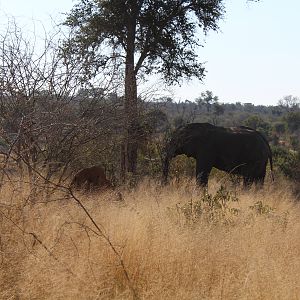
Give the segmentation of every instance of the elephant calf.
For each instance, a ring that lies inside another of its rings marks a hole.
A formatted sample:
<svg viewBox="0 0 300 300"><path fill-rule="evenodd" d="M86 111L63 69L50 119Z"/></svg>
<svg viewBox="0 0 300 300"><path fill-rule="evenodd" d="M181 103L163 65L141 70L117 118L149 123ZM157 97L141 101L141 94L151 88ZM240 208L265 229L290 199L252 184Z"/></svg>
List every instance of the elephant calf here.
<svg viewBox="0 0 300 300"><path fill-rule="evenodd" d="M85 168L76 173L71 183L71 187L73 187L76 189L94 190L97 189L111 189L114 187L111 183L106 177L105 173L102 167L100 166L93 166L89 168Z"/></svg>

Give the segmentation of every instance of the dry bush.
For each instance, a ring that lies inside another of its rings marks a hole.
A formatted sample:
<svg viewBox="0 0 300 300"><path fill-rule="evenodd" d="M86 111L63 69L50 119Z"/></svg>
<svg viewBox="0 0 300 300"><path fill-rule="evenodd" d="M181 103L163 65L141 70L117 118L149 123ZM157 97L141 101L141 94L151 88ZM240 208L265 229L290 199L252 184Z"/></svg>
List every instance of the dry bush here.
<svg viewBox="0 0 300 300"><path fill-rule="evenodd" d="M64 37L63 32L58 31L52 34L47 33L41 38L22 30L12 19L8 23L5 31L0 30L0 110L0 172L1 181L8 176L9 171L17 172L30 180L33 185L40 181L42 173L44 182L51 181L64 182L72 171L96 164L111 162L108 167L110 171L120 164L117 155L120 151L120 144L123 117L122 104L116 93L118 84L116 76L117 70L112 70L110 74L99 73L97 78L88 80L83 74L83 68L76 61L68 59L62 49L62 45Z"/></svg>
<svg viewBox="0 0 300 300"><path fill-rule="evenodd" d="M267 186L262 190L257 190L229 192L220 188L219 183L211 182L209 195L204 195L202 191L195 188L193 182L172 183L163 189L151 181L146 181L132 191L123 191L124 203L113 201L112 194L76 195L91 214L103 233L102 237L82 209L71 199L63 199L63 195L57 193L51 201L36 203L26 202L29 190L14 190L12 186L3 187L0 197L0 225L1 229L0 250L0 299L133 299L133 292L141 299L297 299L300 293L300 209L285 182ZM121 259L129 276L129 282L120 263ZM112 244L118 255L112 249Z"/></svg>

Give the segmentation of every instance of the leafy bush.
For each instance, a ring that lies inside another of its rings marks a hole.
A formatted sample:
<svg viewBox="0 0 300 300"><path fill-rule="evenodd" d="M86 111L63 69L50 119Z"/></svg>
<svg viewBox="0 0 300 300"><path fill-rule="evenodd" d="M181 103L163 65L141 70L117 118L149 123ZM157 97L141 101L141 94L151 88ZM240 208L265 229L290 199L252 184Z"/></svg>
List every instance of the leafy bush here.
<svg viewBox="0 0 300 300"><path fill-rule="evenodd" d="M180 204L180 203L176 205L176 213L178 217L184 216L184 224L192 225L196 223L201 220L203 220L209 223L214 224L222 223L223 224L231 224L233 220L233 217L238 215L239 211L237 208L231 208L230 203L240 201L234 194L230 192L223 186L221 186L214 195L211 194L206 191L199 199L195 200L191 198L189 202L184 204ZM171 208L169 208L169 212L172 216L175 211Z"/></svg>
<svg viewBox="0 0 300 300"><path fill-rule="evenodd" d="M195 159L187 157L186 155L179 155L172 160L172 162L170 166L170 170L169 174L170 178L175 178L177 182L178 180L179 182L180 178L184 177L184 175L188 177L194 177L195 173L196 162Z"/></svg>
<svg viewBox="0 0 300 300"><path fill-rule="evenodd" d="M260 132L266 137L269 139L271 135L271 133L272 127L270 123L266 121L261 117L257 115L251 115L253 116L248 117L244 122L245 125L254 129Z"/></svg>
<svg viewBox="0 0 300 300"><path fill-rule="evenodd" d="M264 202L260 201L262 200L258 201L252 206L250 206L250 210L251 208L256 214L261 215L267 214L271 213L274 209L268 205L262 203Z"/></svg>
<svg viewBox="0 0 300 300"><path fill-rule="evenodd" d="M288 128L290 132L294 132L300 129L300 112L298 111L294 111L296 112L289 112L284 118L284 119L287 123Z"/></svg>
<svg viewBox="0 0 300 300"><path fill-rule="evenodd" d="M290 179L298 181L300 180L300 152L290 150L280 147L273 147L272 152L273 152L274 164L284 175Z"/></svg>

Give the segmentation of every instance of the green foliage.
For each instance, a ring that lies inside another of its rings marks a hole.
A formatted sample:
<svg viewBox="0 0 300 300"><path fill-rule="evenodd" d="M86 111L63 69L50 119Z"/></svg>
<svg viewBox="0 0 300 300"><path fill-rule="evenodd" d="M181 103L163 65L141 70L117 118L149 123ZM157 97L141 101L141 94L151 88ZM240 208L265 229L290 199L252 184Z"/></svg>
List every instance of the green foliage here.
<svg viewBox="0 0 300 300"><path fill-rule="evenodd" d="M286 123L284 122L275 122L273 126L276 133L280 135L285 133L286 131Z"/></svg>
<svg viewBox="0 0 300 300"><path fill-rule="evenodd" d="M300 149L299 145L300 146L299 136L295 134L294 134L290 136L290 144L295 151L296 149L296 151Z"/></svg>
<svg viewBox="0 0 300 300"><path fill-rule="evenodd" d="M289 112L284 118L285 122L286 121L288 128L290 132L294 132L300 129L300 112L298 111L294 112Z"/></svg>
<svg viewBox="0 0 300 300"><path fill-rule="evenodd" d="M273 152L273 156L274 164L284 175L291 179L296 180L300 180L300 153L295 151L293 151L280 147L273 147L272 152Z"/></svg>
<svg viewBox="0 0 300 300"><path fill-rule="evenodd" d="M138 174L141 176L150 176L154 178L161 178L161 172L162 166L161 168L162 154L162 148L161 146L162 142L153 140L152 141L147 143L144 147L141 147L138 157L139 166L138 170Z"/></svg>
<svg viewBox="0 0 300 300"><path fill-rule="evenodd" d="M230 224L233 217L238 215L239 209L231 207L231 203L239 201L239 200L234 194L230 192L223 186L221 186L214 195L210 194L206 191L200 198L196 200L192 199L188 203L176 205L176 210L179 216L183 215L186 224L192 225L196 223L201 220L214 224L223 223ZM169 208L170 213L175 211Z"/></svg>
<svg viewBox="0 0 300 300"><path fill-rule="evenodd" d="M244 122L245 125L263 133L266 137L269 137L271 133L271 127L270 123L262 119L262 117L255 115L248 117Z"/></svg>
<svg viewBox="0 0 300 300"><path fill-rule="evenodd" d="M195 159L191 158L189 158L185 155L180 155L178 156L172 160L172 164L170 166L169 176L170 178L174 178L178 183L183 176L194 177L195 171L196 163Z"/></svg>
<svg viewBox="0 0 300 300"><path fill-rule="evenodd" d="M224 114L225 108L224 110L224 106L218 103L214 103L213 108L213 114L217 115L215 116L219 116L223 114Z"/></svg>
<svg viewBox="0 0 300 300"><path fill-rule="evenodd" d="M9 147L9 146L6 141L2 138L0 138L0 152L3 152L4 153L8 151Z"/></svg>
<svg viewBox="0 0 300 300"><path fill-rule="evenodd" d="M289 211L285 211L281 213L276 212L275 208L270 206L271 205L266 204L261 200L258 201L253 204L255 205L249 206L250 209L253 213L252 217L252 221L256 220L255 219L254 216L260 216L265 218L272 222L274 224L279 225L282 230L286 230L289 220ZM250 224L248 219L247 224Z"/></svg>
<svg viewBox="0 0 300 300"><path fill-rule="evenodd" d="M204 71L202 65L197 59L195 48L199 45L197 28L205 31L218 29L217 23L224 11L222 0L212 0L208 1L196 0L181 1L163 0L152 1L120 0L83 0L77 2L64 23L72 29L73 37L66 45L66 50L80 56L86 67L94 65L95 72L100 67L107 67L110 60L116 60L124 63L123 57L130 58L123 53L128 53L133 60L133 52L136 58L134 66L135 74L142 72L148 74L154 71L160 73L169 82L178 82L181 78L194 76L202 79ZM105 54L101 47L105 45L111 47L111 53Z"/></svg>
<svg viewBox="0 0 300 300"><path fill-rule="evenodd" d="M208 90L206 91L201 93L201 96L195 99L195 100L199 106L203 105L207 106L206 107L208 113L212 104L216 104L218 102L218 98L217 96L213 96L213 92Z"/></svg>
<svg viewBox="0 0 300 300"><path fill-rule="evenodd" d="M177 128L184 125L188 123L186 119L181 116L178 116L174 118L173 123L174 124L174 128Z"/></svg>
<svg viewBox="0 0 300 300"><path fill-rule="evenodd" d="M263 203L262 201L258 201L252 206L250 206L250 210L251 208L256 214L261 215L267 215L271 213L274 209L268 205L264 204Z"/></svg>
<svg viewBox="0 0 300 300"><path fill-rule="evenodd" d="M155 109L148 112L146 112L142 121L143 125L147 128L148 128L148 132L151 134L155 132L159 132L163 131L164 133L165 129L169 126L168 118L166 114L166 113L159 109Z"/></svg>

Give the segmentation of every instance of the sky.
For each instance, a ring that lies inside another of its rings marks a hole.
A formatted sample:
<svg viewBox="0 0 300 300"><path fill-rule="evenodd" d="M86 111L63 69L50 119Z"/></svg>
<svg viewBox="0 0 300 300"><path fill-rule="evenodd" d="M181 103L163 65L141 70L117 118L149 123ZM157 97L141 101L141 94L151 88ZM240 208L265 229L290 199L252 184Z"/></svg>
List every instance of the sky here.
<svg viewBox="0 0 300 300"><path fill-rule="evenodd" d="M300 96L300 40L299 36L300 26L300 0L262 0L258 2L248 2L244 0L225 0L226 12L223 20L219 22L220 30L216 32L209 32L207 36L201 36L204 47L200 48L197 53L201 62L205 63L206 75L203 81L193 80L173 88L173 97L177 100L193 100L201 95L204 91L209 90L219 97L220 102L233 103L237 102L270 105L276 105L279 99L287 95ZM29 29L33 22L39 26L43 25L46 31L51 31L53 27L53 20L57 23L65 18L62 13L68 12L76 2L71 0L53 0L49 1L37 0L0 0L0 30L7 25L7 18L14 16L17 23L21 25L23 29Z"/></svg>

